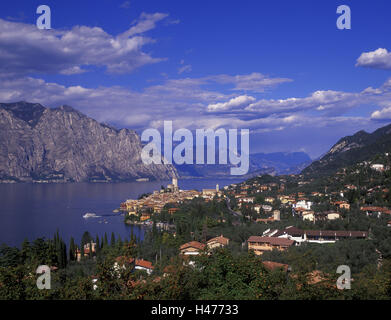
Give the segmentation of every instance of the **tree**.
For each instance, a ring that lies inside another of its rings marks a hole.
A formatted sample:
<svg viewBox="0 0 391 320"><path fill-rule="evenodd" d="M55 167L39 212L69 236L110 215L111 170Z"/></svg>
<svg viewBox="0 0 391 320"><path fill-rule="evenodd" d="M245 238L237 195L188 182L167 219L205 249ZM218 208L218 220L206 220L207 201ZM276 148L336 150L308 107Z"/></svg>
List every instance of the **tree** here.
<svg viewBox="0 0 391 320"><path fill-rule="evenodd" d="M82 242L80 249L81 260L85 259L84 258L84 246Z"/></svg>
<svg viewBox="0 0 391 320"><path fill-rule="evenodd" d="M107 247L108 245L108 241L107 234L105 231L103 243L102 247Z"/></svg>
<svg viewBox="0 0 391 320"><path fill-rule="evenodd" d="M22 244L21 254L21 258L22 260L25 264L29 264L31 256L31 251L30 244L27 238L26 237Z"/></svg>
<svg viewBox="0 0 391 320"><path fill-rule="evenodd" d="M67 264L67 253L66 246L65 242L61 239L60 240L60 248L59 253L60 251L59 260L59 268L65 268Z"/></svg>
<svg viewBox="0 0 391 320"><path fill-rule="evenodd" d="M83 234L81 242L83 246L86 244L90 243L90 241L91 243L93 239L92 237L88 231L85 231Z"/></svg>
<svg viewBox="0 0 391 320"><path fill-rule="evenodd" d="M100 242L98 234L96 237L96 247L95 245L96 250L96 254L97 256L100 252L101 247L100 246Z"/></svg>
<svg viewBox="0 0 391 320"><path fill-rule="evenodd" d="M72 236L70 240L69 255L69 260L71 261L75 261L76 259L76 248L77 250L74 239Z"/></svg>
<svg viewBox="0 0 391 320"><path fill-rule="evenodd" d="M120 235L118 235L117 244L117 246L120 250L123 246L123 242Z"/></svg>
<svg viewBox="0 0 391 320"><path fill-rule="evenodd" d="M112 232L111 237L111 242L110 243L111 247L115 247L115 245L116 241L114 232Z"/></svg>

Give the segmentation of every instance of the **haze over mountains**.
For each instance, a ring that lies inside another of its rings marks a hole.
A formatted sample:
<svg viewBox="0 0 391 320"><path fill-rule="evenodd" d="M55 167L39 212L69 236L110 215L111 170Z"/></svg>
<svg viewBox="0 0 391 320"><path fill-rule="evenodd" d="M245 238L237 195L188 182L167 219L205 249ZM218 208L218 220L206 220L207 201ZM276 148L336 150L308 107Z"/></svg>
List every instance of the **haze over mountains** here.
<svg viewBox="0 0 391 320"><path fill-rule="evenodd" d="M311 163L311 158L304 152L277 152L273 153L264 153L250 154L249 159L249 172L242 178L246 178L264 174L274 175L289 174L295 174L300 173L302 169ZM231 164L223 165L218 164L210 165L205 164L201 165L189 165L177 165L175 166L178 172L181 177L224 177L226 178L230 176L230 172ZM218 158L216 154L216 159Z"/></svg>
<svg viewBox="0 0 391 320"><path fill-rule="evenodd" d="M285 174L295 174L300 173L302 169L309 165L312 161L308 154L304 152L277 152L273 153L259 153L250 155L250 161L253 167L273 167L278 175Z"/></svg>

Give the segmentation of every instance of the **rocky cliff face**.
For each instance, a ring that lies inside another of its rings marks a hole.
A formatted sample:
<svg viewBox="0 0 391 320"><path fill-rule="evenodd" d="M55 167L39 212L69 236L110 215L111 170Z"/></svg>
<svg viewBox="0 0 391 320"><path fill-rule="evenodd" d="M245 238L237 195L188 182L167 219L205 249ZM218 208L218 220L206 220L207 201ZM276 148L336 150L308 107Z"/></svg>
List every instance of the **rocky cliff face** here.
<svg viewBox="0 0 391 320"><path fill-rule="evenodd" d="M139 136L134 131L127 129L118 130L98 122L67 106L63 106L55 109L46 108L38 104L19 102L8 104L0 104L0 181L76 181L102 181L133 180L139 178L162 179L168 179L177 174L175 168L170 165L144 165L140 157L142 147Z"/></svg>

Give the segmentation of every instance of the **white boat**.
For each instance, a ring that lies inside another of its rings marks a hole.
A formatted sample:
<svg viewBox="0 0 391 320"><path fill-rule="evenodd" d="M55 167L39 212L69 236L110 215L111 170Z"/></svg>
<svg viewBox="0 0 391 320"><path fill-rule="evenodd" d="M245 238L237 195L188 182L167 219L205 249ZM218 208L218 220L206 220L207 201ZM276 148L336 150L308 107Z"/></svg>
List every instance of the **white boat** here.
<svg viewBox="0 0 391 320"><path fill-rule="evenodd" d="M83 215L83 218L87 219L88 218L95 218L98 216L94 213L87 213Z"/></svg>

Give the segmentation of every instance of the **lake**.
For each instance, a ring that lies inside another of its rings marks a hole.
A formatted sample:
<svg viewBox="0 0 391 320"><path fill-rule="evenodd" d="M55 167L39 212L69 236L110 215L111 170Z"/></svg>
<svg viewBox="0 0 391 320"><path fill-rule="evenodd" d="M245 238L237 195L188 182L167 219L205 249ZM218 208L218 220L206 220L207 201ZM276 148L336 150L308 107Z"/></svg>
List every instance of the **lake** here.
<svg viewBox="0 0 391 320"><path fill-rule="evenodd" d="M19 246L25 238L31 241L39 237L51 238L58 228L61 235L68 245L71 235L79 243L84 232L88 230L93 237L97 235L103 236L106 231L109 241L112 232L121 236L122 240L130 238L131 228L135 234L143 238L143 228L136 226L129 226L124 223L124 216L119 213L113 213L114 209L119 208L120 203L128 199L136 199L140 194L159 190L162 185L166 186L171 181L154 181L152 182L103 183L38 184L0 184L0 242L12 246ZM186 179L178 181L179 187L184 190L191 189L214 188L217 182L222 189L225 185L239 182L244 179ZM86 213L94 213L100 217L85 219L81 217Z"/></svg>

